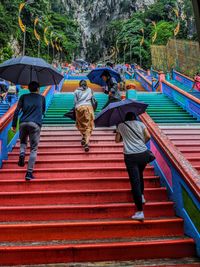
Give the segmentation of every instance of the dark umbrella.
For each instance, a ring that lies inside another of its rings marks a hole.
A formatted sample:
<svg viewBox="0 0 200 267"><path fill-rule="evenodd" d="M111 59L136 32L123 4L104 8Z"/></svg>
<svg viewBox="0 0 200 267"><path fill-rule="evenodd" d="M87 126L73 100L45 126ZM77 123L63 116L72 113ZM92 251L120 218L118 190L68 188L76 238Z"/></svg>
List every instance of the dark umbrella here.
<svg viewBox="0 0 200 267"><path fill-rule="evenodd" d="M97 84L101 86L105 86L106 84L101 77L102 74L105 70L109 72L111 77L114 77L118 83L121 82L121 77L119 73L112 69L108 68L97 68L93 70L87 75L87 76L91 83Z"/></svg>
<svg viewBox="0 0 200 267"><path fill-rule="evenodd" d="M20 57L11 59L6 61L0 65L0 77L6 80L13 82L14 84L27 85L31 82L34 81L38 82L40 86L54 85L59 84L63 77L58 71L45 61L43 59L39 58L35 58L24 56L25 57Z"/></svg>
<svg viewBox="0 0 200 267"><path fill-rule="evenodd" d="M144 113L148 106L147 104L140 102L127 99L119 102L112 103L110 104L97 115L95 121L95 126L98 127L108 127L116 125L125 121L125 117L128 112L132 112L136 114L136 116L140 115L140 114Z"/></svg>

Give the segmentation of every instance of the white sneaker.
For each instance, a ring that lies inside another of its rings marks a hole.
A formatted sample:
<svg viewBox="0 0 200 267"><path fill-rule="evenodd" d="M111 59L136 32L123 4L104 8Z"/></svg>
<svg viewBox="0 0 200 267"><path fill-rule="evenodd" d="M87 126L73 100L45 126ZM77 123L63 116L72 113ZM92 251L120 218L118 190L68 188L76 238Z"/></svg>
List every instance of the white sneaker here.
<svg viewBox="0 0 200 267"><path fill-rule="evenodd" d="M144 195L142 195L142 203L145 204L146 202L146 198L145 200Z"/></svg>
<svg viewBox="0 0 200 267"><path fill-rule="evenodd" d="M141 212L136 212L135 215L134 214L131 218L134 220L139 220L140 221L144 220L144 215L143 211L139 211Z"/></svg>

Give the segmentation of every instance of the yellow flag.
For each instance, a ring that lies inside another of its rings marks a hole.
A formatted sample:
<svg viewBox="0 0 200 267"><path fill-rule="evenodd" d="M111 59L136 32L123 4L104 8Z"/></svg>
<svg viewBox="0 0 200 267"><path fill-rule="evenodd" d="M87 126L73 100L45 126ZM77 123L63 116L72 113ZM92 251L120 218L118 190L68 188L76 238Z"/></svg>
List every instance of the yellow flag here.
<svg viewBox="0 0 200 267"><path fill-rule="evenodd" d="M144 39L145 41L144 36L144 28L140 28L142 29L139 31L141 31L143 35L142 39L140 43L140 45L141 47L144 43Z"/></svg>
<svg viewBox="0 0 200 267"><path fill-rule="evenodd" d="M144 43L144 37L142 37L142 39L140 43L140 45L141 47Z"/></svg>
<svg viewBox="0 0 200 267"><path fill-rule="evenodd" d="M157 38L157 26L155 21L152 21L152 23L155 29L155 33L153 37L152 38L152 43L154 43Z"/></svg>
<svg viewBox="0 0 200 267"><path fill-rule="evenodd" d="M24 25L20 16L21 16L22 9L23 9L26 3L21 3L19 7L18 24L19 23L20 28L22 31L23 32L27 31L26 30L26 26Z"/></svg>
<svg viewBox="0 0 200 267"><path fill-rule="evenodd" d="M178 19L179 15L179 10L175 8L173 8L173 10L175 13Z"/></svg>
<svg viewBox="0 0 200 267"><path fill-rule="evenodd" d="M40 41L40 35L37 33L36 28L37 25L39 21L39 18L37 17L34 22L34 33L37 40Z"/></svg>
<svg viewBox="0 0 200 267"><path fill-rule="evenodd" d="M154 43L157 38L157 32L155 32L154 36L152 38L152 43Z"/></svg>
<svg viewBox="0 0 200 267"><path fill-rule="evenodd" d="M55 46L57 51L59 51L58 41L58 37L56 37L56 39Z"/></svg>
<svg viewBox="0 0 200 267"><path fill-rule="evenodd" d="M49 42L46 36L47 30L48 32L48 28L47 26L44 30L44 40L47 46L49 45Z"/></svg>
<svg viewBox="0 0 200 267"><path fill-rule="evenodd" d="M61 53L63 50L61 46L61 40L59 40L59 49Z"/></svg>
<svg viewBox="0 0 200 267"><path fill-rule="evenodd" d="M19 13L21 13L21 12L24 7L26 3L21 3L19 7Z"/></svg>
<svg viewBox="0 0 200 267"><path fill-rule="evenodd" d="M51 44L52 48L54 48L54 44L52 39L54 32L51 32L50 38L51 40Z"/></svg>
<svg viewBox="0 0 200 267"><path fill-rule="evenodd" d="M178 22L177 26L174 31L174 36L177 36L180 30L180 22Z"/></svg>

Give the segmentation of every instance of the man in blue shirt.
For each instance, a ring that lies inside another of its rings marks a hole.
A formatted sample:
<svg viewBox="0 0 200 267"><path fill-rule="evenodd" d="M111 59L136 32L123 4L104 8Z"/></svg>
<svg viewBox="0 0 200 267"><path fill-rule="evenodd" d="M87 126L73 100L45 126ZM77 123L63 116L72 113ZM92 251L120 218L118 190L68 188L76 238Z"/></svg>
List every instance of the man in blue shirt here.
<svg viewBox="0 0 200 267"><path fill-rule="evenodd" d="M19 135L20 139L20 153L19 157L18 166L23 167L25 166L25 157L28 138L29 136L30 146L30 154L27 171L25 178L26 180L30 180L34 178L32 174L36 159L37 155L37 151L40 138L40 134L42 123L42 118L45 112L45 106L46 108L45 100L44 96L39 94L39 84L36 82L31 82L29 85L30 94L26 94L21 96L14 114L12 126L12 129L15 133L17 124L19 113L22 112L20 119Z"/></svg>

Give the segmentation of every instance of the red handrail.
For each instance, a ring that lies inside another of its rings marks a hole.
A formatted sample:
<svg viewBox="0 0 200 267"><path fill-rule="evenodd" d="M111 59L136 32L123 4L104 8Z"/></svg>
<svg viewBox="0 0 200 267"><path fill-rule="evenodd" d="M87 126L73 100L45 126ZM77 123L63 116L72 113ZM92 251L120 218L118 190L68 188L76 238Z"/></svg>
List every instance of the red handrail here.
<svg viewBox="0 0 200 267"><path fill-rule="evenodd" d="M15 104L4 114L2 118L0 118L0 132L12 121L16 107L17 107L17 103ZM44 91L42 95L45 96L47 95L51 88L51 86L48 86L45 91Z"/></svg>
<svg viewBox="0 0 200 267"><path fill-rule="evenodd" d="M169 139L158 126L151 118L146 112L145 114L144 114L140 116L141 120L145 123L149 130L152 136L158 145L161 147L165 154L181 175L186 183L189 185L190 189L194 192L198 199L199 201L200 199L200 176L197 170L193 168L191 164L178 149Z"/></svg>

